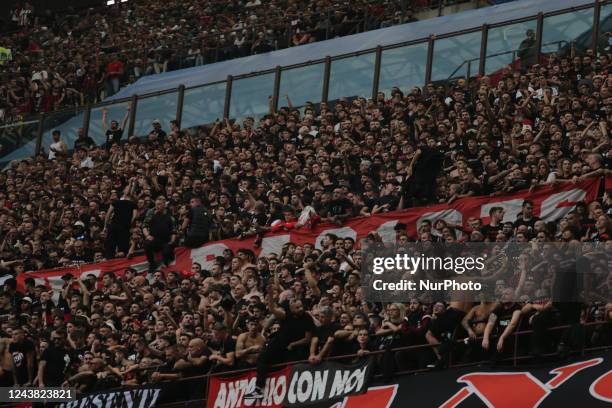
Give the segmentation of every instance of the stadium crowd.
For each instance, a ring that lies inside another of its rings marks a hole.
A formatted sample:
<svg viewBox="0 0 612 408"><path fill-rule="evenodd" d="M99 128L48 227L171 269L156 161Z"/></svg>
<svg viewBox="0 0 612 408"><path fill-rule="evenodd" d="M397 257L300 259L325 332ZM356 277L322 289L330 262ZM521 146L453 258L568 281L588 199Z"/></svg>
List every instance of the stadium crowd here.
<svg viewBox="0 0 612 408"><path fill-rule="evenodd" d="M84 10L54 13L36 9L27 2L15 8L10 19L14 33L3 35L0 45L0 123L12 123L33 114L95 103L117 92L122 85L131 83L143 76L275 50L397 24L414 20L411 10L427 5L428 1L389 0L381 1L346 1L342 0L310 1L265 0L231 1L207 0L141 1L129 0L110 7L103 6Z"/></svg>
<svg viewBox="0 0 612 408"><path fill-rule="evenodd" d="M612 107L610 57L588 51L582 56L549 56L547 62L504 72L497 78L485 77L438 86L394 90L370 100L359 98L295 107L286 105L256 121L248 117L242 124L228 120L192 129L179 129L176 124L153 123L147 139L126 136L119 118L102 117L107 133L107 144L99 147L84 133L69 147L58 131L48 153L15 163L0 175L0 267L5 275L134 255L144 250L149 260L148 274L129 269L120 275L63 276L64 287L59 295L27 278L24 292L18 292L15 278L6 279L0 298L3 384L74 385L83 391L172 379L256 365L260 386L271 363L305 358L315 364L331 355L366 354L375 350L404 345L431 344L435 349L379 358L382 369L438 367L447 364L449 337L460 327L476 345L462 354L466 360L508 352L507 340L520 322L538 331L530 351L537 356L552 350L546 328L557 323L605 322L586 337L589 344L610 344L612 305L608 298L575 307L531 300L548 296L545 289L534 284L555 276L554 263L537 275L522 261L517 270L524 271L521 302L512 300L512 282L498 281L500 300L478 304L413 299L408 303L378 304L365 301L361 287L362 247L380 240L374 233L358 243L347 237L327 236L318 250L311 244L286 244L281 253L256 258L253 248L225 252L208 271L195 262L189 272L157 264L156 252L169 265L176 245L198 246L207 241L235 237L260 237L277 229L308 228L321 221L342 225L346 219L481 195L494 195L610 174ZM590 242L604 244L609 258L612 207L609 193L592 202L581 202L559 222L545 223L533 214L533 204L527 199L517 220L503 222L503 208L492 208L488 223L474 217L461 226L423 222L416 237L397 224L397 245L407 242L456 241L462 230L461 242ZM597 286L610 289L608 261L599 266ZM561 338L559 352L564 355L575 343L572 333Z"/></svg>

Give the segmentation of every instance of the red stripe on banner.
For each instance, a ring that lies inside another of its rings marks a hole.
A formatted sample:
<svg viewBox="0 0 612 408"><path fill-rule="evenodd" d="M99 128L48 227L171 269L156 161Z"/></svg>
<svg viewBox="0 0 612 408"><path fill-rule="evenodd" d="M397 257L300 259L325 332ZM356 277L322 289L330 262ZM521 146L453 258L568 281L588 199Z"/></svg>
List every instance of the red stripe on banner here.
<svg viewBox="0 0 612 408"><path fill-rule="evenodd" d="M560 367L550 371L551 374L555 374L555 377L546 383L549 388L554 389L560 386L574 375L580 371L585 369L599 364L603 362L603 358L597 358L593 359Z"/></svg>
<svg viewBox="0 0 612 408"><path fill-rule="evenodd" d="M463 387L465 388L462 388L454 395L441 405L439 408L453 408L457 407L460 403L472 394L468 387Z"/></svg>
<svg viewBox="0 0 612 408"><path fill-rule="evenodd" d="M589 392L593 397L605 402L612 403L612 369L595 380L590 387Z"/></svg>

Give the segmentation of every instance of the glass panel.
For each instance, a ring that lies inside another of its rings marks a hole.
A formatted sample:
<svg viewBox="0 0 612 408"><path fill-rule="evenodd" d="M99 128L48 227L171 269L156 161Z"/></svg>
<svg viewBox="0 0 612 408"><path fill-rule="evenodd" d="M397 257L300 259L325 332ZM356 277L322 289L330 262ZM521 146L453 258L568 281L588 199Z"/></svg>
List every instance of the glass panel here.
<svg viewBox="0 0 612 408"><path fill-rule="evenodd" d="M269 113L268 97L272 95L274 86L274 73L269 73L252 77L244 78L233 81L232 86L230 109L230 118L240 121L247 117L253 117L256 121L262 116Z"/></svg>
<svg viewBox="0 0 612 408"><path fill-rule="evenodd" d="M543 23L542 46L542 53L546 54L551 53L556 53L559 55L564 55L569 53L571 49L571 43L575 42L576 49L581 52L592 46L592 32L594 8L587 9L545 18Z"/></svg>
<svg viewBox="0 0 612 408"><path fill-rule="evenodd" d="M188 128L213 123L217 118L222 119L223 117L226 88L226 82L185 90L181 126L183 128Z"/></svg>
<svg viewBox="0 0 612 408"><path fill-rule="evenodd" d="M52 132L56 130L60 131L60 140L63 140L66 144L69 150L72 150L74 146L74 142L78 136L79 129L83 127L84 114L82 109L75 109L68 111L64 111L47 114L44 116L43 126L42 149L48 157L50 144L54 143L52 136Z"/></svg>
<svg viewBox="0 0 612 408"><path fill-rule="evenodd" d="M608 53L612 52L612 36L606 33L612 32L612 3L610 3L601 6L600 15L600 22L598 44L598 48L599 52L604 52Z"/></svg>
<svg viewBox="0 0 612 408"><path fill-rule="evenodd" d="M178 102L178 90L160 95L138 99L136 113L134 132L133 134L138 137L147 136L151 130L153 130L152 122L156 120L160 121L163 130L167 133L170 131L170 121L176 119L176 115Z"/></svg>
<svg viewBox="0 0 612 408"><path fill-rule="evenodd" d="M381 69L378 90L385 93L387 98L390 96L390 92L393 87L398 87L405 93L410 91L412 87L425 85L425 72L427 57L427 52L428 42L387 50L383 50L381 60Z"/></svg>
<svg viewBox="0 0 612 408"><path fill-rule="evenodd" d="M332 61L331 66L328 100L332 101L343 97L352 98L361 96L367 98L371 97L374 73L375 57L375 53L368 54Z"/></svg>
<svg viewBox="0 0 612 408"><path fill-rule="evenodd" d="M297 68L282 70L281 75L278 107L287 105L286 95L288 95L294 107L298 108L304 106L305 102L309 101L316 104L320 102L322 94L324 75L324 63Z"/></svg>
<svg viewBox="0 0 612 408"><path fill-rule="evenodd" d="M102 145L106 144L106 135L102 127L102 113L103 109L107 109L107 126L110 127L111 121L117 121L120 127L124 126L124 132L122 136L123 141L127 140L127 131L126 129L129 125L129 118L127 108L129 102L121 102L119 103L101 107L92 108L90 116L89 130L88 135L93 138L97 145Z"/></svg>
<svg viewBox="0 0 612 408"><path fill-rule="evenodd" d="M478 71L481 41L482 36L481 32L474 32L453 37L435 40L434 45L432 72L432 81L447 80L451 78L467 77L469 71L469 76L476 76Z"/></svg>
<svg viewBox="0 0 612 408"><path fill-rule="evenodd" d="M493 28L489 29L488 33L485 68L485 74L493 73L511 64L520 59L527 66L531 65L537 61L537 51L535 46L536 40L535 34L537 30L537 20L530 21Z"/></svg>
<svg viewBox="0 0 612 408"><path fill-rule="evenodd" d="M0 126L0 169L3 169L11 160L19 160L33 156L35 152L36 140L38 132L39 120L27 120L23 122Z"/></svg>

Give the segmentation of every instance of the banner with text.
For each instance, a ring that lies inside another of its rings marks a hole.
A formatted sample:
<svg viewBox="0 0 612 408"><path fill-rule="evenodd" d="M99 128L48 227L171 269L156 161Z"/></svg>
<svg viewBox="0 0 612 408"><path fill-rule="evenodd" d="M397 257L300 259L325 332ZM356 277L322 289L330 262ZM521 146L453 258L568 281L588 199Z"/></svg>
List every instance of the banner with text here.
<svg viewBox="0 0 612 408"><path fill-rule="evenodd" d="M322 222L313 228L290 229L268 234L264 237L260 248L253 248L254 237L247 239L230 239L212 242L195 249L177 248L175 252L176 258L171 268L178 271L189 272L192 262L199 262L203 269L209 269L217 256L221 256L225 249L237 250L241 248L251 248L258 256L270 253L280 253L284 244L291 242L301 245L305 243L314 243L319 248L324 236L329 233L342 237L350 237L356 240L366 237L369 232L376 231L385 243L395 242L395 224L400 223L406 224L408 234L415 238L420 224L426 220L435 221L441 219L452 225L466 225L468 219L472 217L481 218L484 224L488 224L489 210L493 207L501 207L505 209L504 221L515 221L525 198L534 201L534 215L546 221L556 221L575 208L576 203L583 201L589 202L597 198L603 178L597 177L577 183L570 183L540 187L530 191L526 190L506 195L471 197L457 200L453 202L384 213L368 217L359 217L349 220L342 226ZM33 277L37 284L45 284L55 289L61 289L63 282L60 277L67 273L72 273L76 278L84 273L99 276L106 272L113 272L120 276L126 268L131 267L139 271L146 271L146 259L143 255L130 259L116 259L99 263L65 268L32 272L18 277L18 282L22 287L25 277Z"/></svg>
<svg viewBox="0 0 612 408"><path fill-rule="evenodd" d="M367 390L372 365L369 359L365 358L352 365L347 365L335 362L324 362L318 365L300 364L287 367L271 374L267 379L263 392L264 398L254 405L265 407L302 407L306 405L315 404L338 399L347 396L362 393ZM255 370L237 377L223 378L214 376L210 378L207 404L207 408L234 408L252 404L252 401L244 401L244 395L254 388L256 375Z"/></svg>
<svg viewBox="0 0 612 408"><path fill-rule="evenodd" d="M133 388L121 390L112 390L101 392L88 394L70 402L62 403L57 405L58 408L86 408L109 407L135 408L146 407L155 407L162 391L159 387L152 388L147 387L145 388Z"/></svg>

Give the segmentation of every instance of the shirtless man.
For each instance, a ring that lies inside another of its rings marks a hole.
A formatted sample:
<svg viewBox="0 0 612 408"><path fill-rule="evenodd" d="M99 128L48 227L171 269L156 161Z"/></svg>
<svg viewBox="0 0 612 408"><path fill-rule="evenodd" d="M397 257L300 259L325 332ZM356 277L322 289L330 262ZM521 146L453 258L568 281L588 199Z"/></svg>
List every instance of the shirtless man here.
<svg viewBox="0 0 612 408"><path fill-rule="evenodd" d="M249 318L247 321L247 332L240 334L237 339L236 346L236 355L238 368L254 367L256 363L259 354L266 341L264 337L261 334L261 328L259 322L255 319Z"/></svg>
<svg viewBox="0 0 612 408"><path fill-rule="evenodd" d="M479 294L481 302L470 309L470 310L462 320L461 324L468 334L468 338L466 338L467 350L464 357L466 361L476 361L481 359L476 355L481 351L480 342L476 340L478 337L482 337L490 314L497 305L497 302L486 301L486 295L482 292Z"/></svg>

